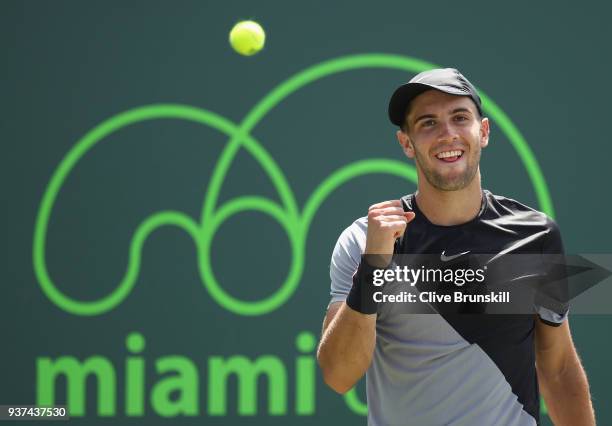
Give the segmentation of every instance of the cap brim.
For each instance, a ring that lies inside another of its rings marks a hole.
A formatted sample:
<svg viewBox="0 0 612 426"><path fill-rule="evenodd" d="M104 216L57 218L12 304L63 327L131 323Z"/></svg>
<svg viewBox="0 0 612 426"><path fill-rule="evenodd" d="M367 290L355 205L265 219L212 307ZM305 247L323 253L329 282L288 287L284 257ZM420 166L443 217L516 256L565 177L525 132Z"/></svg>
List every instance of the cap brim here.
<svg viewBox="0 0 612 426"><path fill-rule="evenodd" d="M423 83L411 82L413 83L407 83L397 88L393 94L389 102L388 111L389 118L392 123L400 127L404 124L406 112L409 105L412 100L424 92L432 89L455 95L467 96L467 94L463 91L454 87L434 85Z"/></svg>

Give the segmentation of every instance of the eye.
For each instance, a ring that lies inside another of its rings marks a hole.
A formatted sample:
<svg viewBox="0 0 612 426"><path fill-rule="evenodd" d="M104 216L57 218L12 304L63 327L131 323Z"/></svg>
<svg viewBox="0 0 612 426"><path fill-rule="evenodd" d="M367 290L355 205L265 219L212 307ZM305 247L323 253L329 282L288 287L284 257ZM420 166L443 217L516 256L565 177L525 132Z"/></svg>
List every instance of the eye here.
<svg viewBox="0 0 612 426"><path fill-rule="evenodd" d="M424 127L430 127L434 125L435 125L435 120L431 119L429 119L423 122L423 124Z"/></svg>
<svg viewBox="0 0 612 426"><path fill-rule="evenodd" d="M467 121L468 119L468 117L463 115L457 115L459 116L455 116L455 120L458 121Z"/></svg>

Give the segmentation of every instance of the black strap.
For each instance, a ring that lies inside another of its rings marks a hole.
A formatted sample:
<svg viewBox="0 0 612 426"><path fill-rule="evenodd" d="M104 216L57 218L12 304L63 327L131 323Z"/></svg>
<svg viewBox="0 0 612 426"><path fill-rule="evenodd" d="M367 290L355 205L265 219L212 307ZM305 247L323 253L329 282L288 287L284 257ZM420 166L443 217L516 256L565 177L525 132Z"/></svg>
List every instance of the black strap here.
<svg viewBox="0 0 612 426"><path fill-rule="evenodd" d="M403 249L404 237L407 230L407 227L404 233L400 237L396 239L394 246L394 254L399 254L403 253ZM412 211L412 209L410 208L407 200L413 196L411 195L406 195L406 196L400 198L403 209L405 212Z"/></svg>

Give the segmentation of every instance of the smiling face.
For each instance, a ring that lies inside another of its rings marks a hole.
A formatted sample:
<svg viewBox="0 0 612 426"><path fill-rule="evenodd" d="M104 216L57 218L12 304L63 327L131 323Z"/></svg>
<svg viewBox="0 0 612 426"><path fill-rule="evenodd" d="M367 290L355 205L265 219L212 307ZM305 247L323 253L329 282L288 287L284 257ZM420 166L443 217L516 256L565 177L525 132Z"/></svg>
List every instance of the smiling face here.
<svg viewBox="0 0 612 426"><path fill-rule="evenodd" d="M481 149L487 146L489 135L489 123L487 118L481 118L475 105L469 97L452 95L436 90L428 90L415 98L411 103L404 127L397 134L398 140L409 158L415 158L419 179L424 177L431 186L443 191L453 191L463 189L473 181L479 169Z"/></svg>

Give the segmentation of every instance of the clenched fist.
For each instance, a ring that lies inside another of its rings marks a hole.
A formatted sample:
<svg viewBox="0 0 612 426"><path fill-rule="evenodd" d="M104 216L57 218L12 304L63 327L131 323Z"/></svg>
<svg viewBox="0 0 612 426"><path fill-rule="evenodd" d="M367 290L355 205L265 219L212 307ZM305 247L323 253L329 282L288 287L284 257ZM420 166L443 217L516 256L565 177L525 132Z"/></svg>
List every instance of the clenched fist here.
<svg viewBox="0 0 612 426"><path fill-rule="evenodd" d="M416 213L404 211L400 200L392 200L375 204L369 207L368 216L367 238L366 243L365 254L389 255L389 261L393 252L395 240L402 236L408 223L414 219Z"/></svg>

